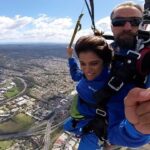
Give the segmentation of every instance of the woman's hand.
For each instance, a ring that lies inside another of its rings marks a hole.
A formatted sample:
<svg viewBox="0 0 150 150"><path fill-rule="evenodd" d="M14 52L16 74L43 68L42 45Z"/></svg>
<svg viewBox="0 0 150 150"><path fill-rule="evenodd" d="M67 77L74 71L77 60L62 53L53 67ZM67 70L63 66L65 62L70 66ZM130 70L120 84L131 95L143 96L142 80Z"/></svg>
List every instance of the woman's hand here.
<svg viewBox="0 0 150 150"><path fill-rule="evenodd" d="M73 48L67 48L67 54L68 58L71 58L73 55L73 50L74 52Z"/></svg>

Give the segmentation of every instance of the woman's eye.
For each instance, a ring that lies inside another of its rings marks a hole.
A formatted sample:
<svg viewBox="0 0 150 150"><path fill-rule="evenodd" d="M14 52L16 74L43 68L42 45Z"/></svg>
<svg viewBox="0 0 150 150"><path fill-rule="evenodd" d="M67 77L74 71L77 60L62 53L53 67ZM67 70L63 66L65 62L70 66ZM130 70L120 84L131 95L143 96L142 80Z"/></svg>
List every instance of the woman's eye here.
<svg viewBox="0 0 150 150"><path fill-rule="evenodd" d="M94 66L98 65L98 62L95 62L91 63L92 66Z"/></svg>
<svg viewBox="0 0 150 150"><path fill-rule="evenodd" d="M80 63L81 66L85 66L87 64L83 63Z"/></svg>

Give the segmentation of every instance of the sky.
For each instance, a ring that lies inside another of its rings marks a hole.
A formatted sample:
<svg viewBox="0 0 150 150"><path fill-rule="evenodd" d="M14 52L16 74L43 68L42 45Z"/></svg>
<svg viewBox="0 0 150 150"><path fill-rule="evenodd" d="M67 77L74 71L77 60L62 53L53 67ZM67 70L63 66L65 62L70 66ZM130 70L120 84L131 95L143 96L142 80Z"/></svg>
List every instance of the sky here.
<svg viewBox="0 0 150 150"><path fill-rule="evenodd" d="M92 33L91 26L91 22L89 14L84 0L1 0L0 9L0 43L69 43L77 20L81 12L84 14L81 20L81 24L82 26L81 30L77 34L75 40L82 35L86 35L87 34ZM124 2L124 0L94 0L94 5L95 23L98 30L102 30L107 34L111 34L110 25L110 21L109 16L113 8L120 3ZM144 0L133 0L133 1L143 5Z"/></svg>

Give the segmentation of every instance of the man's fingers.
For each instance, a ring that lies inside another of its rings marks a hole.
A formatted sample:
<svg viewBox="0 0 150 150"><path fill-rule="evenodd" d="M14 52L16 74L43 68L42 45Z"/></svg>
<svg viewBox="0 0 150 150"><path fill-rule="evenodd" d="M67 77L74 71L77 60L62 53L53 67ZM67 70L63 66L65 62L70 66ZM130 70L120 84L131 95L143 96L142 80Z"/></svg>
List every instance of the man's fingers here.
<svg viewBox="0 0 150 150"><path fill-rule="evenodd" d="M135 124L135 128L140 132L144 134L150 134L150 124L143 124L145 125L141 124L137 124L136 126Z"/></svg>
<svg viewBox="0 0 150 150"><path fill-rule="evenodd" d="M150 119L147 117L150 116L145 114L150 113L150 89L134 88L131 90L130 91L126 97L124 101L125 105L125 113L126 117L128 120L130 122L135 125L140 123L142 122L141 120L147 119L147 122L148 124Z"/></svg>
<svg viewBox="0 0 150 150"><path fill-rule="evenodd" d="M137 110L136 111L137 115L140 115L138 116L148 113L150 113L150 101L145 101L147 102L139 103L141 104L137 106Z"/></svg>
<svg viewBox="0 0 150 150"><path fill-rule="evenodd" d="M129 121L133 124L141 123L142 124L150 124L150 101L142 103L141 104L137 106L125 107L125 111L126 119L127 117Z"/></svg>
<svg viewBox="0 0 150 150"><path fill-rule="evenodd" d="M146 89L138 88L133 88L133 89L129 91L128 95L126 97L124 102L126 107L127 105L127 107L130 106L134 106L141 102L147 101L150 100L150 88Z"/></svg>
<svg viewBox="0 0 150 150"><path fill-rule="evenodd" d="M146 114L139 116L139 120L140 124L144 125L145 124L150 124L150 113L146 113Z"/></svg>
<svg viewBox="0 0 150 150"><path fill-rule="evenodd" d="M136 110L136 107L134 106L132 107L125 107L125 115L129 122L133 124L137 124L138 122L138 117L136 113L135 114Z"/></svg>

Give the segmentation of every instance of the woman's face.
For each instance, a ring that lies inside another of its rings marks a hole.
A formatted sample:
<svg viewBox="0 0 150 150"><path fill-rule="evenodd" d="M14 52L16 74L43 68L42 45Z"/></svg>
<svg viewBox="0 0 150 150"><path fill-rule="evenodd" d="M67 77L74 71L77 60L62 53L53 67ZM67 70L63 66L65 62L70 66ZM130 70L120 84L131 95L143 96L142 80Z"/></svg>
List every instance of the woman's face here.
<svg viewBox="0 0 150 150"><path fill-rule="evenodd" d="M92 80L98 76L101 72L103 68L103 60L98 57L94 52L88 51L90 52L82 52L79 54L79 58L81 69L82 70L84 74L87 79L88 80Z"/></svg>

